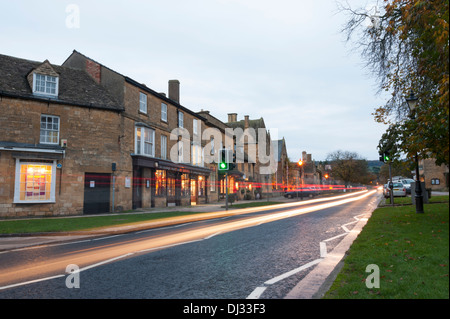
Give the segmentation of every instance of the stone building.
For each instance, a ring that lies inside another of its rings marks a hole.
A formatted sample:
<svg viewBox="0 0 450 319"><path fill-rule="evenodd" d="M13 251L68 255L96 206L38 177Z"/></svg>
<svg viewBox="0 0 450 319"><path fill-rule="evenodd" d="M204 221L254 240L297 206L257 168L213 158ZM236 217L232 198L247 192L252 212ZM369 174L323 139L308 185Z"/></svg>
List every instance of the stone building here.
<svg viewBox="0 0 450 319"><path fill-rule="evenodd" d="M288 189L288 171L289 159L287 153L286 141L285 141L284 136L282 139L273 141L273 145L275 146L277 151L276 154L277 165L277 169L274 175L273 181L274 185L274 191L282 195L284 191Z"/></svg>
<svg viewBox="0 0 450 319"><path fill-rule="evenodd" d="M204 203L214 200L209 186L211 170L204 165L202 153L205 144L201 139L205 119L180 104L179 81L169 80L168 97L79 53L75 50L61 66L54 65L47 61L38 62L0 55L0 99L0 217L89 214L152 207Z"/></svg>
<svg viewBox="0 0 450 319"><path fill-rule="evenodd" d="M124 144L123 156L131 156L131 164L122 169L132 170L133 183L132 208L140 208L188 205L192 205L209 202L207 188L210 170L204 167L202 159L202 151L201 138L204 118L180 104L180 81L171 79L168 84L168 97L163 93L159 93L133 79L116 72L76 51L75 50L62 65L84 70L103 86L123 105L122 120L124 127L123 146Z"/></svg>
<svg viewBox="0 0 450 319"><path fill-rule="evenodd" d="M254 120L250 119L248 115L245 115L243 120L237 120L237 113L229 113L227 125L236 132L239 130L245 134L241 134L241 141L237 140L235 144L235 150L236 158L242 162L254 164L255 165L244 165L240 168L246 176L251 176L253 180L254 190L256 197L261 196L273 196L273 185L272 180L277 170L277 166L274 146L271 139L270 134L265 125L263 118Z"/></svg>
<svg viewBox="0 0 450 319"><path fill-rule="evenodd" d="M0 55L0 136L0 217L40 216L45 215L73 215L77 214L109 211L112 195L111 191L112 163L125 167L121 147L121 137L124 133L121 121L123 108L106 89L96 82L84 71L53 65L48 61L38 62ZM131 196L131 189L122 183L116 185L117 195L115 199L116 206L126 209L132 208L127 199ZM129 178L131 171L123 171L118 174L119 179Z"/></svg>
<svg viewBox="0 0 450 319"><path fill-rule="evenodd" d="M431 190L438 191L449 191L449 167L443 164L439 166L435 164L435 159L430 158L430 159L421 160L419 164L421 179L425 182L426 188L430 188Z"/></svg>

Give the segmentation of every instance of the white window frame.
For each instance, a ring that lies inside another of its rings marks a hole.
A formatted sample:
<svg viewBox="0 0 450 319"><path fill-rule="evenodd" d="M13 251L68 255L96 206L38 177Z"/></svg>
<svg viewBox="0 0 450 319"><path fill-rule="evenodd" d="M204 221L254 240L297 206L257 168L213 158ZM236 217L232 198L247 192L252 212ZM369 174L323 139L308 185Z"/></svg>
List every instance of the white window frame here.
<svg viewBox="0 0 450 319"><path fill-rule="evenodd" d="M147 114L147 95L144 93L140 92L139 101L139 111L143 113Z"/></svg>
<svg viewBox="0 0 450 319"><path fill-rule="evenodd" d="M59 92L59 77L55 76L41 74L37 73L33 73L33 93L38 95L42 95L54 97L57 97ZM54 90L54 92L50 92L54 89L50 86L55 85ZM38 85L38 82L44 84L42 85Z"/></svg>
<svg viewBox="0 0 450 319"><path fill-rule="evenodd" d="M29 204L36 203L55 203L56 176L56 160L53 160L52 163L46 162L32 162L25 159L16 158L15 180L14 193L14 203L25 203ZM48 200L20 200L21 168L22 165L44 165L48 166L48 165L52 166L50 189L50 196Z"/></svg>
<svg viewBox="0 0 450 319"><path fill-rule="evenodd" d="M55 145L59 144L60 123L60 119L59 116L49 115L45 114L41 114L40 121L40 139L39 137L40 144L50 144ZM47 138L53 138L47 134L52 132L56 132L57 133L56 138L56 142L49 142L48 143ZM48 118L52 118L52 124L48 124ZM57 119L57 129L55 129L55 126L54 119ZM46 119L44 124L43 121L42 123L44 117ZM45 128L43 128L43 123L45 126ZM41 139L44 137L44 140ZM48 126L51 125L51 127Z"/></svg>
<svg viewBox="0 0 450 319"><path fill-rule="evenodd" d="M180 128L184 128L184 113L179 111L178 114L178 125Z"/></svg>
<svg viewBox="0 0 450 319"><path fill-rule="evenodd" d="M161 158L163 159L167 159L167 136L165 135L161 135Z"/></svg>
<svg viewBox="0 0 450 319"><path fill-rule="evenodd" d="M191 147L191 155L192 159L191 160L191 164L197 166L204 166L203 155L203 148L198 144L193 144Z"/></svg>
<svg viewBox="0 0 450 319"><path fill-rule="evenodd" d="M136 126L135 133L135 154L140 155L152 157L154 157L155 151L155 130L142 126ZM146 152L146 146L147 146L150 145L150 153ZM138 132L140 132L140 138L138 133ZM148 138L147 140L146 138L146 134Z"/></svg>
<svg viewBox="0 0 450 319"><path fill-rule="evenodd" d="M198 121L197 119L193 119L193 133L194 135L198 135Z"/></svg>
<svg viewBox="0 0 450 319"><path fill-rule="evenodd" d="M165 122L167 122L167 104L163 103L161 103L161 120Z"/></svg>

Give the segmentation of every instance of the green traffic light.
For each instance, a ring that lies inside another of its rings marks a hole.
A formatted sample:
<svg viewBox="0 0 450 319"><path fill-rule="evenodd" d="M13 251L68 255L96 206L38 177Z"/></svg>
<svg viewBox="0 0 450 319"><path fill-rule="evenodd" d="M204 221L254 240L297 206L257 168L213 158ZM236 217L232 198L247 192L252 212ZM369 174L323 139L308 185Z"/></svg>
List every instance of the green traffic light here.
<svg viewBox="0 0 450 319"><path fill-rule="evenodd" d="M226 163L220 163L220 168L225 169L226 167Z"/></svg>

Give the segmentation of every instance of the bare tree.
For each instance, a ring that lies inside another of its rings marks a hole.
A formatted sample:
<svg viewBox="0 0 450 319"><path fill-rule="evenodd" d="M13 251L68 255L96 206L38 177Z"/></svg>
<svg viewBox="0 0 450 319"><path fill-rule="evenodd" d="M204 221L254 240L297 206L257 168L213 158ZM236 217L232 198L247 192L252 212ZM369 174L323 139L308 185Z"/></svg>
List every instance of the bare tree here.
<svg viewBox="0 0 450 319"><path fill-rule="evenodd" d="M342 180L347 187L351 183L365 184L369 182L370 177L369 175L367 161L359 156L356 152L337 150L327 155L327 161L331 163L332 171L333 178Z"/></svg>

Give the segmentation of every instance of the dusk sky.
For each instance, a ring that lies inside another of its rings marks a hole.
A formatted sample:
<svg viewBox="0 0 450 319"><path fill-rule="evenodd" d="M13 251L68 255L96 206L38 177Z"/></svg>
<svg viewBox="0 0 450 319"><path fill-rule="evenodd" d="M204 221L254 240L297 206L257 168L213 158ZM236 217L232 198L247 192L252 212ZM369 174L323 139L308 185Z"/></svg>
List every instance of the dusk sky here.
<svg viewBox="0 0 450 319"><path fill-rule="evenodd" d="M74 49L124 75L128 76L158 92L167 92L169 79L177 79L181 82L180 103L193 111L209 110L212 115L226 122L228 113L238 113L238 121L249 115L251 119L263 118L274 139L285 137L289 159L296 161L304 150L317 161L325 159L328 153L339 150L356 152L368 160L378 159L377 144L387 127L374 121L372 114L376 108L384 104L387 97L377 95L376 81L364 67L364 62L351 43L346 43L341 30L347 18L338 8L334 0L281 0L275 1L247 0L81 1L43 1L8 1L1 4L2 19L0 20L1 54L37 61L48 59L51 63L61 65ZM375 1L347 0L353 8L366 7Z"/></svg>

